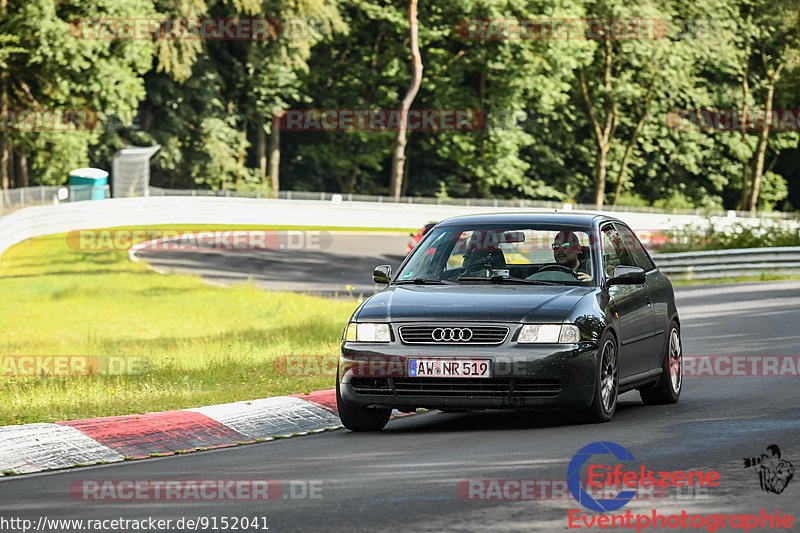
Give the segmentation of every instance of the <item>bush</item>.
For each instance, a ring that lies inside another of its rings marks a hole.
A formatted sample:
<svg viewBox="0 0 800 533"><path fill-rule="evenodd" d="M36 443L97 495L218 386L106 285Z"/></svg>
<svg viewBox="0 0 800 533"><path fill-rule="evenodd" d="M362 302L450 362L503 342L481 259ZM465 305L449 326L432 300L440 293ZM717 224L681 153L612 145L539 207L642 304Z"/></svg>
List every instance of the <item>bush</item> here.
<svg viewBox="0 0 800 533"><path fill-rule="evenodd" d="M713 221L709 218L706 225L687 225L683 229L664 232L665 240L664 245L660 248L659 252L673 252L766 247L800 246L800 229L796 221L782 223L761 221L757 224L751 225L738 222L724 229L714 225Z"/></svg>

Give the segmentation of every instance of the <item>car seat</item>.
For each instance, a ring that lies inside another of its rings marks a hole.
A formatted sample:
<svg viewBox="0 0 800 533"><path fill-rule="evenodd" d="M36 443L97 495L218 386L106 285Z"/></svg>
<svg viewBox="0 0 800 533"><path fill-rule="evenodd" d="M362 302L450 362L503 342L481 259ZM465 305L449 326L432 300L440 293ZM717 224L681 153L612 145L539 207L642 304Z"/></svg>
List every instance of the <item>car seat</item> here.
<svg viewBox="0 0 800 533"><path fill-rule="evenodd" d="M494 249L484 250L475 249L468 252L465 257L464 264L464 270L461 276L475 277L473 276L484 277L490 277L492 269L503 269L507 267L503 251L495 247Z"/></svg>

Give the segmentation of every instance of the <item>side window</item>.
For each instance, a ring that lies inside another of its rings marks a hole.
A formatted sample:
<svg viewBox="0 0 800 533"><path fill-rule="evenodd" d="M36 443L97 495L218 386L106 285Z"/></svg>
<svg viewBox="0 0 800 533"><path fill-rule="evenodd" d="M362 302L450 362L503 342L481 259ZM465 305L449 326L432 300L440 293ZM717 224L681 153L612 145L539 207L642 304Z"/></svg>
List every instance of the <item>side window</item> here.
<svg viewBox="0 0 800 533"><path fill-rule="evenodd" d="M467 244L473 235L473 231L466 231L459 234L447 260L445 269L450 270L459 268L463 265L467 248Z"/></svg>
<svg viewBox="0 0 800 533"><path fill-rule="evenodd" d="M629 265L629 254L622 247L619 235L615 228L609 224L603 227L601 230L603 269L607 276L612 276L615 268L620 265Z"/></svg>
<svg viewBox="0 0 800 533"><path fill-rule="evenodd" d="M448 250L448 240L451 236L450 232L437 230L438 234L431 235L432 241L427 247L425 251L417 251L405 268L401 279L405 280L419 277L424 278L437 278L445 268L444 261L444 255Z"/></svg>
<svg viewBox="0 0 800 533"><path fill-rule="evenodd" d="M640 241L628 227L620 224L615 223L614 226L617 230L622 244L630 255L631 265L642 268L646 272L653 270L655 266L649 257Z"/></svg>

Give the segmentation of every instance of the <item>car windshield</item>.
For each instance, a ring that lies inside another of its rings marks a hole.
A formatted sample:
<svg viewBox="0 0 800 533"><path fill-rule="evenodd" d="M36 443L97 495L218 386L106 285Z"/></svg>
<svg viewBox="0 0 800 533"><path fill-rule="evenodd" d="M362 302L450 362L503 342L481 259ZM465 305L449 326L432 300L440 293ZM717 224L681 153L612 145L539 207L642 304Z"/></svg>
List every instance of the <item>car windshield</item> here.
<svg viewBox="0 0 800 533"><path fill-rule="evenodd" d="M547 225L518 225L499 225L447 226L436 228L414 251L410 259L398 274L396 281L400 283L478 283L482 282L581 285L591 284L595 277L594 268L594 251L590 245L591 241L587 230Z"/></svg>

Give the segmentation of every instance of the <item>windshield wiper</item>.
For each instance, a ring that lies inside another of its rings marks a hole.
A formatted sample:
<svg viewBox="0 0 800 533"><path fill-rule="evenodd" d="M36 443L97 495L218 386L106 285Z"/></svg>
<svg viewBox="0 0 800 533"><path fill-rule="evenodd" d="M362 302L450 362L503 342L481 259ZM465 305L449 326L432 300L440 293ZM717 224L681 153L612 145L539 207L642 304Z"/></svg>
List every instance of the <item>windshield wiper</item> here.
<svg viewBox="0 0 800 533"><path fill-rule="evenodd" d="M515 283L524 284L547 285L563 285L560 283L551 281L539 280L531 280L501 276L486 277L472 276L463 276L458 278L458 282L465 281L488 281L496 283Z"/></svg>
<svg viewBox="0 0 800 533"><path fill-rule="evenodd" d="M453 283L450 281L446 281L438 279L424 278L416 278L411 280L401 280L396 282L396 284L415 284L419 285L432 284L446 284Z"/></svg>
<svg viewBox="0 0 800 533"><path fill-rule="evenodd" d="M558 282L554 281L540 280L533 280L514 278L516 279L509 279L508 281L519 283L529 284L542 285L564 285L565 283Z"/></svg>

